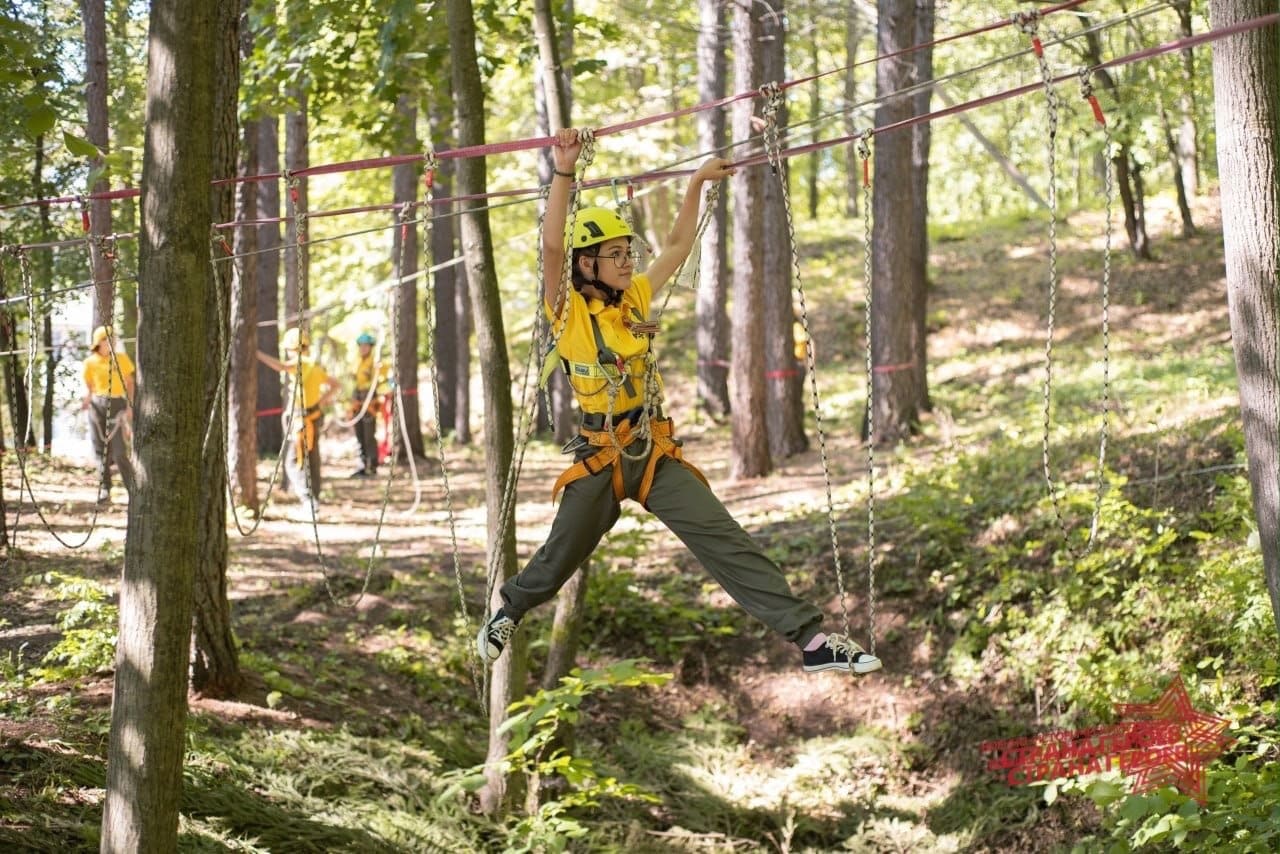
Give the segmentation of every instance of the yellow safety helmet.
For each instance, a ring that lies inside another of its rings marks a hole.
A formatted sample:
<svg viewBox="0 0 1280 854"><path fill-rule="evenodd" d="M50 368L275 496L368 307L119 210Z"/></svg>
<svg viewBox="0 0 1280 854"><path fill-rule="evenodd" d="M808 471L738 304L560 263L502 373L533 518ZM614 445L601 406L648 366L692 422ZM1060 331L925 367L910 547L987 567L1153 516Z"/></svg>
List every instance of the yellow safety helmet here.
<svg viewBox="0 0 1280 854"><path fill-rule="evenodd" d="M291 327L284 332L281 341L281 346L283 350L294 351L309 348L310 344L309 335L303 334L301 330L297 327Z"/></svg>
<svg viewBox="0 0 1280 854"><path fill-rule="evenodd" d="M112 336L113 331L110 325L102 325L93 330L91 348L96 349L102 342L107 340Z"/></svg>
<svg viewBox="0 0 1280 854"><path fill-rule="evenodd" d="M574 250L585 248L619 237L635 237L634 232L624 219L615 211L602 207L587 207L579 210L573 220L570 248Z"/></svg>

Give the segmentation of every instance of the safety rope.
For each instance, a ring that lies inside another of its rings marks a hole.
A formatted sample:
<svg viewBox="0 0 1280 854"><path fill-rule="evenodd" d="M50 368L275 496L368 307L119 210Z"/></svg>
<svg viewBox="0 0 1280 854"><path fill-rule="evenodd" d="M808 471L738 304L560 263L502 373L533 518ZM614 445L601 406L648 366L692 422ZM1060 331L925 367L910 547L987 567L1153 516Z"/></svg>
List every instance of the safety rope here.
<svg viewBox="0 0 1280 854"><path fill-rule="evenodd" d="M1090 105L1096 123L1104 135L1104 160L1106 165L1104 184L1105 216L1103 270L1100 286L1102 357L1102 407L1094 506L1090 524L1089 542L1093 543L1097 537L1106 486L1105 466L1110 423L1111 391L1110 324L1109 320L1114 220L1114 174L1111 153L1113 146L1112 134L1091 82L1092 71L1086 67L1079 70L1081 97Z"/></svg>
<svg viewBox="0 0 1280 854"><path fill-rule="evenodd" d="M18 461L21 480L14 522L11 531L12 547L16 547L17 535L19 528L23 487L30 497L36 514L48 533L63 547L72 550L80 549L88 543L96 529L100 508L99 502L94 502L88 530L79 542L72 542L63 538L48 519L35 494L28 470L25 435L19 433L19 425L13 425L15 455ZM17 257L23 294L33 326L36 314L33 278L28 255L24 251L7 247L6 250ZM103 455L110 455L110 444L114 437L114 430L109 432L104 442ZM10 374L10 399L16 398L16 371ZM31 413L29 404L26 431L28 435L31 428ZM28 371L35 357L34 353L28 352ZM113 355L109 371L117 369ZM29 348L34 341L34 334L28 336ZM116 429L118 429L123 413L117 417Z"/></svg>
<svg viewBox="0 0 1280 854"><path fill-rule="evenodd" d="M868 536L867 551L869 652L875 656L876 622L876 573L877 569L875 451L874 418L874 364L872 343L873 262L872 206L870 172L871 141L874 131L868 128L862 131L856 141L856 149L862 163L864 282L864 337L867 431L866 441ZM843 609L844 598L843 579L840 591Z"/></svg>
<svg viewBox="0 0 1280 854"><path fill-rule="evenodd" d="M434 289L429 282L426 289L425 310L426 352L429 356L429 367L436 432L435 440L450 542L450 551L459 611L463 624L464 638L472 638L472 624L467 606L461 558L457 533L457 523L444 438L444 427L441 414L441 398L439 378L439 363L435 356L435 344L438 327L438 308ZM468 668L473 688L478 698L484 702L483 667L479 660L479 654L474 644L468 643ZM424 179L426 201L430 200L438 167L432 147L428 146ZM431 236L431 218L425 218L423 244L429 250L433 243Z"/></svg>
<svg viewBox="0 0 1280 854"><path fill-rule="evenodd" d="M762 89L765 99L762 115L764 122L763 137L771 168L778 179L790 246L795 291L799 301L801 326L805 336L806 367L810 386L811 404L819 446L825 489L826 511L843 621L842 625L844 636L851 636L850 622L845 591L844 575L835 514L833 491L815 359L800 261L792 207L785 167L780 156L781 147L778 129L778 116L784 104L781 88L775 83L767 83ZM874 655L874 635L871 636L870 650Z"/></svg>
<svg viewBox="0 0 1280 854"><path fill-rule="evenodd" d="M1044 354L1044 377L1042 383L1042 425L1041 446L1042 470L1048 496L1066 548L1074 556L1078 556L1070 541L1070 530L1062 506L1062 488L1055 480L1051 459L1054 346L1059 281L1057 236L1058 202L1056 164L1056 138L1060 123L1061 101L1054 87L1055 79L1038 33L1041 16L1036 10L1016 13L1011 19L1031 41L1045 94L1048 126L1046 153L1048 181L1047 202L1049 211L1047 301ZM1105 452L1109 404L1105 404L1094 505L1085 550L1091 549L1095 542L1105 489ZM1104 278L1103 290L1104 358L1104 401L1109 401L1109 335L1108 314L1110 269L1108 257ZM1084 69L1078 75L1085 84L1090 69ZM1110 241L1110 214L1108 214L1108 248ZM1090 86L1085 94L1086 101L1093 94ZM1094 100L1095 115L1101 111ZM1108 168L1108 186L1111 173Z"/></svg>

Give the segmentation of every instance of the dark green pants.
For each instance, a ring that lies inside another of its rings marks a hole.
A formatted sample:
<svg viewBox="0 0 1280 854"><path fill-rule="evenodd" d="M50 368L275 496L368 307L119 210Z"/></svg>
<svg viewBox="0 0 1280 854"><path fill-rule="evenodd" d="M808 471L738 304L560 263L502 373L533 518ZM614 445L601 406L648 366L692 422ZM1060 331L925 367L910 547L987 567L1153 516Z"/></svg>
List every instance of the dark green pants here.
<svg viewBox="0 0 1280 854"><path fill-rule="evenodd" d="M804 645L820 631L823 615L817 607L794 596L780 568L766 557L713 493L691 471L677 461L666 457L659 460L646 508L656 515L686 546L730 596L749 613L792 642ZM568 484L548 538L520 573L507 581L500 590L505 612L515 620L554 596L620 517L620 505L612 493L612 467ZM621 459L627 495L635 495L647 461Z"/></svg>

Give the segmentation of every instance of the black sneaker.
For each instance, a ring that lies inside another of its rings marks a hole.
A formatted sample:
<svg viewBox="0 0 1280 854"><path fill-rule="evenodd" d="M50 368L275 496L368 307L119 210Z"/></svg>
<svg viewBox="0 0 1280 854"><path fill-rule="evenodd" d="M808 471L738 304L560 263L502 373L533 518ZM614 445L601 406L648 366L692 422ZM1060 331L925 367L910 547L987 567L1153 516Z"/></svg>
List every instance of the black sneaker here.
<svg viewBox="0 0 1280 854"><path fill-rule="evenodd" d="M111 502L111 498L110 487L100 487L97 496L97 502L99 506L108 506Z"/></svg>
<svg viewBox="0 0 1280 854"><path fill-rule="evenodd" d="M350 479L360 479L372 476L365 468L360 468L362 469L357 470L350 475L349 476Z"/></svg>
<svg viewBox="0 0 1280 854"><path fill-rule="evenodd" d="M882 663L878 658L862 649L858 644L841 635L828 635L824 644L814 651L803 651L803 667L806 672L819 672L829 670L841 670L864 674L881 669Z"/></svg>
<svg viewBox="0 0 1280 854"><path fill-rule="evenodd" d="M505 614L501 607L480 630L477 637L477 650L481 658L489 662L497 660L516 629L517 623Z"/></svg>

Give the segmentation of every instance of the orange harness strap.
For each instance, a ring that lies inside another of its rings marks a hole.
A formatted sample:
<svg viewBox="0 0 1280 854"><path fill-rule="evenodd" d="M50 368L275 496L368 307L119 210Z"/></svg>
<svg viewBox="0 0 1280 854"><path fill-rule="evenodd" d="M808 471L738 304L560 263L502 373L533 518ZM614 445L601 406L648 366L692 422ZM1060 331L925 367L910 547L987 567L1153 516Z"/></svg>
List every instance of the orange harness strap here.
<svg viewBox="0 0 1280 854"><path fill-rule="evenodd" d="M322 414L318 408L304 415L302 426L297 431L295 441L295 452L299 466L304 465L308 454L314 449L316 437L316 424Z"/></svg>
<svg viewBox="0 0 1280 854"><path fill-rule="evenodd" d="M634 439L630 422L624 421L615 429L612 438L608 431L591 431L584 429L579 432L593 445L601 449L594 454L576 463L560 475L553 488L552 502L562 489L576 480L593 475L612 465L612 483L615 499L619 501L631 497L645 507L652 486L658 461L663 456L670 457L685 466L705 485L710 485L698 468L683 458L682 448L673 440L673 422L669 419L655 419L650 421L652 447L637 494L633 496L626 496L619 456L619 448L626 448Z"/></svg>

